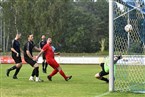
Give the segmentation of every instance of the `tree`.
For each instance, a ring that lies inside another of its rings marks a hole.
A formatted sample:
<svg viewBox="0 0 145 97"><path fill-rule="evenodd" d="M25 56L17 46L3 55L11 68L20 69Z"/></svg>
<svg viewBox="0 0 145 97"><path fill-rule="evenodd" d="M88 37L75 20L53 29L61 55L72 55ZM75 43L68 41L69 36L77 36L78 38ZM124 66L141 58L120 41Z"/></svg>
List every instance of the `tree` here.
<svg viewBox="0 0 145 97"><path fill-rule="evenodd" d="M27 35L31 33L35 34L34 35L34 40L36 44L39 43L41 35L45 34L46 35L53 38L53 45L57 48L62 52L96 52L100 50L102 44L100 44L101 39L106 39L105 44L104 42L105 50L109 49L108 48L108 43L107 45L108 35L108 3L104 0L100 0L97 2L90 2L86 1L80 2L74 2L71 0L18 0L5 0L7 1L0 3L3 8L3 22L6 34L7 43L6 47L10 48L11 41L14 37L16 33L22 33L22 41L21 39L22 45L22 47L27 40Z"/></svg>

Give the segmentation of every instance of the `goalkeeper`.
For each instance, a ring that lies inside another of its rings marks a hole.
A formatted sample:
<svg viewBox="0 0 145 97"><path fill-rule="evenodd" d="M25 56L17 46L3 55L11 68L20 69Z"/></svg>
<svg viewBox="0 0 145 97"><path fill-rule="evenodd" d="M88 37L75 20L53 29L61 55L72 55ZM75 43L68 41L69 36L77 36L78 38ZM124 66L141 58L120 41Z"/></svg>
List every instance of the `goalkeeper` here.
<svg viewBox="0 0 145 97"><path fill-rule="evenodd" d="M105 81L107 83L109 83L109 79L102 76L108 75L109 73L109 58L106 58L104 63L101 63L100 65L102 69L102 71L96 74L95 77L98 79ZM116 66L116 64L118 60L122 59L122 58L121 54L120 56L115 56L114 59L114 69Z"/></svg>

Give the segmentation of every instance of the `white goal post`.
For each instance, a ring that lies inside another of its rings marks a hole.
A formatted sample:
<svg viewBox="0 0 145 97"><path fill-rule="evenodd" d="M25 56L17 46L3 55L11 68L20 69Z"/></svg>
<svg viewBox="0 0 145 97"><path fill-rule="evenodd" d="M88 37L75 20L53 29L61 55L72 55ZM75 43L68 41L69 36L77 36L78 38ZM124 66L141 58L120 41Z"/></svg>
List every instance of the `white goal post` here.
<svg viewBox="0 0 145 97"><path fill-rule="evenodd" d="M114 36L113 32L114 34L113 29L113 0L109 0L109 57L110 63L109 61L110 66L109 73L110 71L109 76L109 91L114 91L114 82L113 78L114 76L114 72L113 74L114 68L113 63L114 53L113 48L114 50L113 46L114 48Z"/></svg>

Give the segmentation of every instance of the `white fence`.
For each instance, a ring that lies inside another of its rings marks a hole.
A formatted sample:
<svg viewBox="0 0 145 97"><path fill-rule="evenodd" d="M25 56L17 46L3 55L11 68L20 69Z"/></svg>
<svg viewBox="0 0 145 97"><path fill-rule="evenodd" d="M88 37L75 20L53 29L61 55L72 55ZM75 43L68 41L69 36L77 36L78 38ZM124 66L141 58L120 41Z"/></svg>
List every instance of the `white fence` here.
<svg viewBox="0 0 145 97"><path fill-rule="evenodd" d="M58 56L54 58L56 59L56 61L61 64L99 64L104 61L104 60L106 56L102 57L97 56L99 57L83 57L85 56L79 57L66 57ZM133 56L132 54L132 57L127 55L125 55L124 54L123 59L119 60L118 62L119 64L123 64L126 65L124 64L130 65L128 64L132 65L136 63L142 65L140 64L145 65L145 56ZM38 61L38 63L42 63L42 57L40 57Z"/></svg>
<svg viewBox="0 0 145 97"><path fill-rule="evenodd" d="M98 64L102 62L103 62L103 61L105 57L83 57L85 56L79 57L64 57L58 56L54 58L56 59L56 61L61 64ZM40 57L38 61L38 63L42 63L42 57Z"/></svg>

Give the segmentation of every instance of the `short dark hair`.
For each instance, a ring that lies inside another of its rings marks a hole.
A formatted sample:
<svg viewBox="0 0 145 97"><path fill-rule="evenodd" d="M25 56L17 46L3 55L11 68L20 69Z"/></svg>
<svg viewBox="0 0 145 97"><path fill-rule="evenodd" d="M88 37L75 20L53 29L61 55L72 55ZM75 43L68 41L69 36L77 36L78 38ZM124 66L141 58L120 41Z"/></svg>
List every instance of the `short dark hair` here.
<svg viewBox="0 0 145 97"><path fill-rule="evenodd" d="M33 35L32 33L28 34L27 38L28 37L30 37L28 36Z"/></svg>

